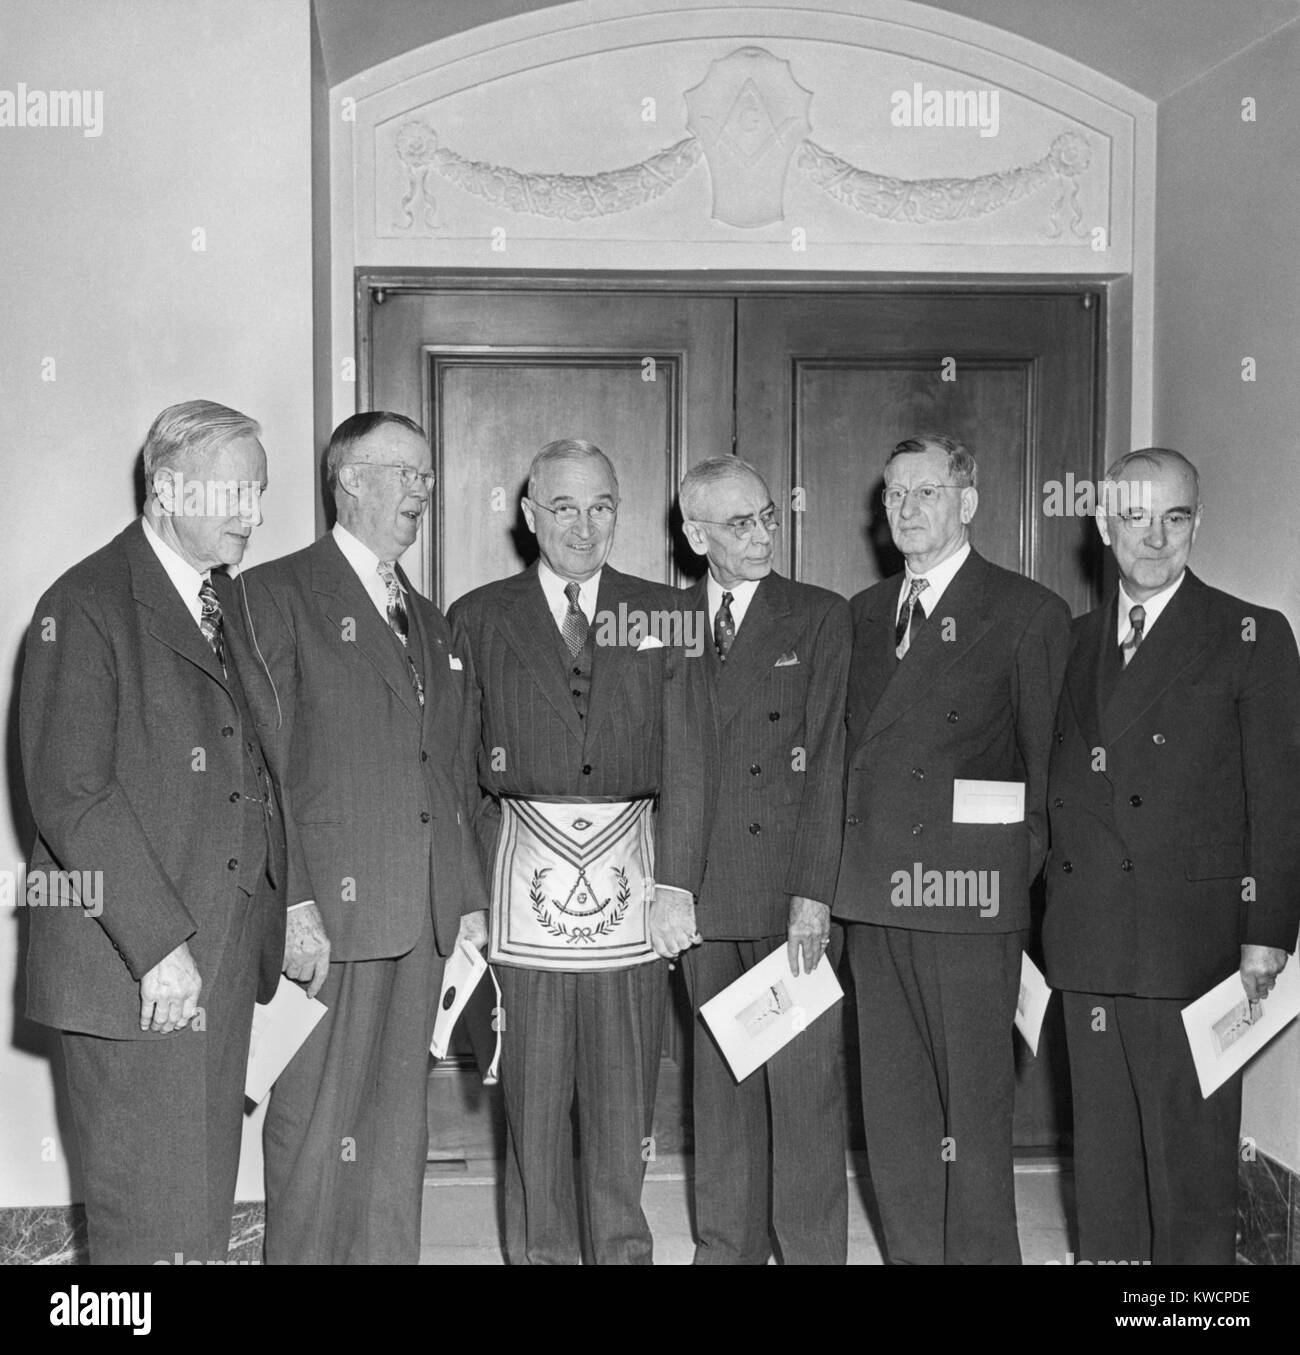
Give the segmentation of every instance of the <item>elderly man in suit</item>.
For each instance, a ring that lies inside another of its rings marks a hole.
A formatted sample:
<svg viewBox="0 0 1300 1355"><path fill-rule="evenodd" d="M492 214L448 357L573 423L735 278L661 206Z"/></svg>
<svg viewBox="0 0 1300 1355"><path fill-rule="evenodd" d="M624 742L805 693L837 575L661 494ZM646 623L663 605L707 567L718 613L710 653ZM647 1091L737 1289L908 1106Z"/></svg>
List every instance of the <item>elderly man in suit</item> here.
<svg viewBox="0 0 1300 1355"><path fill-rule="evenodd" d="M475 676L467 649L455 645L440 611L413 589L397 561L414 542L434 481L429 444L420 427L397 413L367 412L345 419L331 437L325 463L338 514L332 531L304 550L248 572L248 602L269 677L258 703L270 757L284 781L301 845L289 868L286 973L327 1005L325 1015L272 1090L264 1131L267 1190L267 1263L417 1263L427 1139L427 1058L445 958L462 935L477 946L485 940L486 895L471 831Z"/></svg>
<svg viewBox="0 0 1300 1355"><path fill-rule="evenodd" d="M224 567L238 564L260 516L267 462L254 420L216 403L192 400L163 410L149 430L143 452L146 499L143 517L62 576L39 601L28 637L21 697L21 738L27 789L38 830L30 871L55 883L49 906L31 911L27 1014L60 1031L73 1126L83 1165L90 1256L94 1264L224 1260L227 1253L241 1138L244 1078L254 1001L274 993L284 942L285 829L245 693L252 662L241 610Z"/></svg>
<svg viewBox="0 0 1300 1355"><path fill-rule="evenodd" d="M1097 525L1118 566L1118 588L1103 606L1077 620L1049 774L1052 849L1043 933L1048 982L1062 990L1074 1105L1074 1160L1080 1255L1090 1261L1233 1264L1241 1074L1203 1099L1180 1015L1183 1006L1237 971L1249 1002L1264 1000L1296 944L1300 915L1300 837L1293 822L1300 782L1300 654L1284 616L1207 586L1186 567L1202 514L1196 468L1176 450L1150 448L1128 453L1108 469Z"/></svg>
<svg viewBox="0 0 1300 1355"><path fill-rule="evenodd" d="M509 1132L506 1205L507 1249L513 1263L573 1264L581 1258L570 1117L576 1098L587 1259L599 1264L650 1264L653 1240L639 1200L651 1141L668 973L652 946L648 929L651 898L694 886L690 836L676 825L698 818L698 770L690 768L681 718L680 634L649 634L649 617L671 613L676 594L664 586L621 574L608 565L619 509L619 485L609 458L590 441L567 439L547 444L532 461L523 511L541 559L519 575L473 590L449 610L454 632L474 656L481 696L480 784L485 794L479 818L482 848L493 874L490 958L496 963L503 997L501 1077Z"/></svg>
<svg viewBox="0 0 1300 1355"><path fill-rule="evenodd" d="M1046 856L1046 773L1055 710L1068 650L1069 612L1062 600L1044 587L985 561L970 545L970 525L978 506L975 459L952 436L930 433L900 441L887 460L883 498L895 543L905 559L905 570L853 598L854 649L849 686L845 837L834 914L847 923L847 949L857 992L867 1150L889 1260L895 1263L1019 1263L1012 1152L1014 1080L1013 1023L1029 916L1029 889ZM1011 807L984 814L968 781L1004 783L992 792Z"/></svg>
<svg viewBox="0 0 1300 1355"><path fill-rule="evenodd" d="M694 1020L695 1197L698 1264L765 1264L774 1236L785 1264L844 1264L848 1250L842 1050L839 1010L826 1014L739 1084L698 1015L700 1007L778 947L785 947L791 974L812 972L827 952L843 828L844 698L852 644L848 605L831 591L783 578L771 568L781 515L759 473L736 457L720 457L692 466L680 485L680 505L688 544L708 561L708 575L685 593L685 606L707 618L710 641L689 668L702 726L709 788L703 831L705 865L696 905L682 896L664 921L668 956L688 946L683 962Z"/></svg>

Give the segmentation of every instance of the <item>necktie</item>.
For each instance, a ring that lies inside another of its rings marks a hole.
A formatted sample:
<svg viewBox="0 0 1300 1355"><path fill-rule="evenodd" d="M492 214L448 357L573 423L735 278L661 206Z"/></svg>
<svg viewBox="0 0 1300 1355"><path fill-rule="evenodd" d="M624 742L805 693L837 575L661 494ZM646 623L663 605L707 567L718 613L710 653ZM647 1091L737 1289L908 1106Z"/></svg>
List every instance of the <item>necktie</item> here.
<svg viewBox="0 0 1300 1355"><path fill-rule="evenodd" d="M919 594L929 587L928 580L922 577L914 577L911 581L908 595L899 614L894 635L896 656L900 661L910 646L912 624L914 620L918 626L925 621L925 611L916 604Z"/></svg>
<svg viewBox="0 0 1300 1355"><path fill-rule="evenodd" d="M569 604L561 629L561 633L571 656L576 659L584 647L588 636L589 624L585 615L579 605L580 585L575 582L569 582L564 591Z"/></svg>
<svg viewBox="0 0 1300 1355"><path fill-rule="evenodd" d="M222 667L223 675L227 674L224 651L222 610L210 578L205 578L199 591L201 614L199 624L202 631Z"/></svg>
<svg viewBox="0 0 1300 1355"><path fill-rule="evenodd" d="M412 684L420 707L424 705L424 685L409 653L409 622L401 586L391 563L380 561L377 570L387 589L387 617L390 627L403 647Z"/></svg>
<svg viewBox="0 0 1300 1355"><path fill-rule="evenodd" d="M714 621L714 640L716 651L720 660L724 662L735 640L736 630L731 610L732 592L723 592L722 600Z"/></svg>
<svg viewBox="0 0 1300 1355"><path fill-rule="evenodd" d="M1144 607L1137 603L1129 611L1130 628L1121 645L1124 665L1128 666L1142 641L1146 616Z"/></svg>

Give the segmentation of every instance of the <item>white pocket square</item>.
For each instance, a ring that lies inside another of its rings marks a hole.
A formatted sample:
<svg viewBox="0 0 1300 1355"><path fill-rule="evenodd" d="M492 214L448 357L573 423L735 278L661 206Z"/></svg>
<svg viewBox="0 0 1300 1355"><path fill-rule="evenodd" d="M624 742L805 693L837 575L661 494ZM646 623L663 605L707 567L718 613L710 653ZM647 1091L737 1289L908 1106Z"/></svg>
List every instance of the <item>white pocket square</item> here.
<svg viewBox="0 0 1300 1355"><path fill-rule="evenodd" d="M642 639L637 648L637 653L646 650L665 647L663 641L657 637L652 635L648 635Z"/></svg>
<svg viewBox="0 0 1300 1355"><path fill-rule="evenodd" d="M798 665L800 662L796 652L792 650L781 655L776 661L774 667Z"/></svg>
<svg viewBox="0 0 1300 1355"><path fill-rule="evenodd" d="M453 671L463 671L463 665L461 660L452 654L449 658L449 668Z"/></svg>

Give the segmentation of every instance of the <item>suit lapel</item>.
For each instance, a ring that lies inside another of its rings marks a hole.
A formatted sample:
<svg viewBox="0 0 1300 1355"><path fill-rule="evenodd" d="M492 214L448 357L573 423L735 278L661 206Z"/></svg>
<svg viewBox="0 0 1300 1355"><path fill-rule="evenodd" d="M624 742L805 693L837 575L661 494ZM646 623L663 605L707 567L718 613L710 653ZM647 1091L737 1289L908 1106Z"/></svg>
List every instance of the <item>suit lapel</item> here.
<svg viewBox="0 0 1300 1355"><path fill-rule="evenodd" d="M422 662L425 701L422 716L425 729L430 730L448 691L450 681L449 654L442 641L436 634L430 618L424 614L424 605L427 600L416 594L400 565L397 570L398 576L406 591L411 643L413 647L418 646Z"/></svg>
<svg viewBox="0 0 1300 1355"><path fill-rule="evenodd" d="M1117 741L1187 668L1211 641L1205 586L1188 570L1187 576L1120 677L1102 714L1102 726L1109 742Z"/></svg>
<svg viewBox="0 0 1300 1355"><path fill-rule="evenodd" d="M594 648L592 664L592 684L586 726L587 737L593 737L613 708L635 655L635 648L627 644L618 643ZM603 613L611 613L617 622L620 618L619 604L630 599L634 591L627 576L605 565L602 573L597 597L596 616L597 622ZM593 639L597 623L593 621Z"/></svg>
<svg viewBox="0 0 1300 1355"><path fill-rule="evenodd" d="M502 604L498 620L502 631L523 666L579 741L585 741L585 730L570 690L559 631L551 614L538 575L538 567L534 563L529 569L509 580L502 594Z"/></svg>
<svg viewBox="0 0 1300 1355"><path fill-rule="evenodd" d="M351 632L354 644L417 721L423 717L400 645L331 534L318 541L312 567L313 589L332 624L337 627L341 640Z"/></svg>
<svg viewBox="0 0 1300 1355"><path fill-rule="evenodd" d="M885 623L885 655L896 666L869 718L863 740L864 745L920 701L938 679L962 658L993 625L985 614L984 586L986 565L973 550L944 592L938 605L914 637L901 663L894 660L892 623L897 593L887 589L889 606L879 621Z"/></svg>
<svg viewBox="0 0 1300 1355"><path fill-rule="evenodd" d="M718 712L724 726L745 706L750 694L762 678L791 647L799 630L802 618L793 612L786 579L770 572L758 584L726 661L718 665L716 684ZM806 654L799 661L806 662Z"/></svg>
<svg viewBox="0 0 1300 1355"><path fill-rule="evenodd" d="M144 535L146 527L138 520L122 534L121 541L127 556L135 601L151 612L149 634L203 670L224 686L226 680L215 654Z"/></svg>

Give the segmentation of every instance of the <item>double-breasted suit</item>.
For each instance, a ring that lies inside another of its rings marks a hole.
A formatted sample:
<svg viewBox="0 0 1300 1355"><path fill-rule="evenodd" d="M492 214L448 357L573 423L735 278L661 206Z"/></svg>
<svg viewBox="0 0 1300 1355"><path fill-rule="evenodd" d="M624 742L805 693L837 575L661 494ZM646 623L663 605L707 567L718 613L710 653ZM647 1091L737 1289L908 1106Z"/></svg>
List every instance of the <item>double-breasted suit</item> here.
<svg viewBox="0 0 1300 1355"><path fill-rule="evenodd" d="M501 819L500 796L658 797L654 870L656 882L693 890L697 882L697 828L700 806L697 751L686 740L680 684L681 651L674 645L593 644L582 666L591 686L574 697L573 666L534 565L518 575L478 588L455 603L449 612L456 640L473 654L481 708L478 766L483 798L477 825L485 870L491 872ZM590 1258L599 1263L649 1263L653 1240L639 1204L660 1062L667 970L658 960L626 969L578 974L499 966L504 1012L501 1076L510 1134L507 1185L508 1251L513 1262L573 1263L579 1254L570 1112L576 1095ZM598 617L660 612L675 606L675 591L604 566L599 576L596 609Z"/></svg>
<svg viewBox="0 0 1300 1355"><path fill-rule="evenodd" d="M262 753L245 693L253 663L232 581L221 571L210 575L224 617L225 671L161 562L139 520L60 578L38 603L26 645L21 700L21 737L26 785L38 832L29 864L33 873L62 872L47 906L31 910L27 978L27 1016L61 1030L72 1114L83 1161L91 1257L96 1263L225 1259L241 1137L244 1077L254 1000L273 994L283 949L286 848L280 795ZM200 1015L190 1027L167 1034L140 1030L141 978L184 942L201 977ZM101 913L91 917L76 885L83 871L98 875Z"/></svg>
<svg viewBox="0 0 1300 1355"><path fill-rule="evenodd" d="M409 649L402 646L332 533L303 550L248 572L248 604L266 669L256 703L269 755L285 784L300 849L290 858L288 903L316 902L331 944L329 975L318 996L329 1010L273 1089L265 1126L268 1262L418 1261L420 1203L427 1143L427 1055L445 956L454 948L461 916L488 906L471 824L473 738L477 693L470 652L454 644L444 616L400 574L409 622ZM413 664L423 685L423 706L410 673Z"/></svg>
<svg viewBox="0 0 1300 1355"><path fill-rule="evenodd" d="M853 639L847 602L827 590L769 573L759 581L725 660L719 659L708 623L707 579L683 592L683 606L703 619L704 653L687 661L692 709L701 732L707 794L703 824L703 867L695 918L704 942L684 954L683 963L694 1014L694 1092L695 1190L698 1263L764 1264L774 1235L786 1264L844 1263L848 1244L841 1013L832 1009L739 1085L699 1015L699 1008L786 940L792 895L830 905L834 899L843 830L844 698ZM838 946L821 963L836 963Z"/></svg>
<svg viewBox="0 0 1300 1355"><path fill-rule="evenodd" d="M895 623L905 576L890 577L852 599L854 645L848 695L844 843L834 913L847 924L848 951L858 995L864 1112L872 1177L891 1260L927 1263L1019 1261L1011 1157L1014 1068L1012 1039L1023 943L1029 923L1029 888L1046 855L1046 777L1054 715L1068 651L1069 612L1062 600L1042 586L990 563L972 549L917 629L901 662L895 656ZM999 824L953 822L956 779L1017 782L1024 785L1024 821ZM915 887L932 870L944 876L937 893Z"/></svg>
<svg viewBox="0 0 1300 1355"><path fill-rule="evenodd" d="M1064 991L1075 1110L1075 1168L1082 1255L1088 1259L1233 1262L1240 1077L1202 1100L1179 1014L1184 1005L1238 970L1243 943L1294 951L1300 919L1300 839L1293 812L1300 790L1300 659L1290 627L1280 614L1209 587L1189 570L1125 668L1118 643L1117 596L1074 623L1073 645L1055 733L1048 788L1052 835L1043 941L1049 984Z"/></svg>

